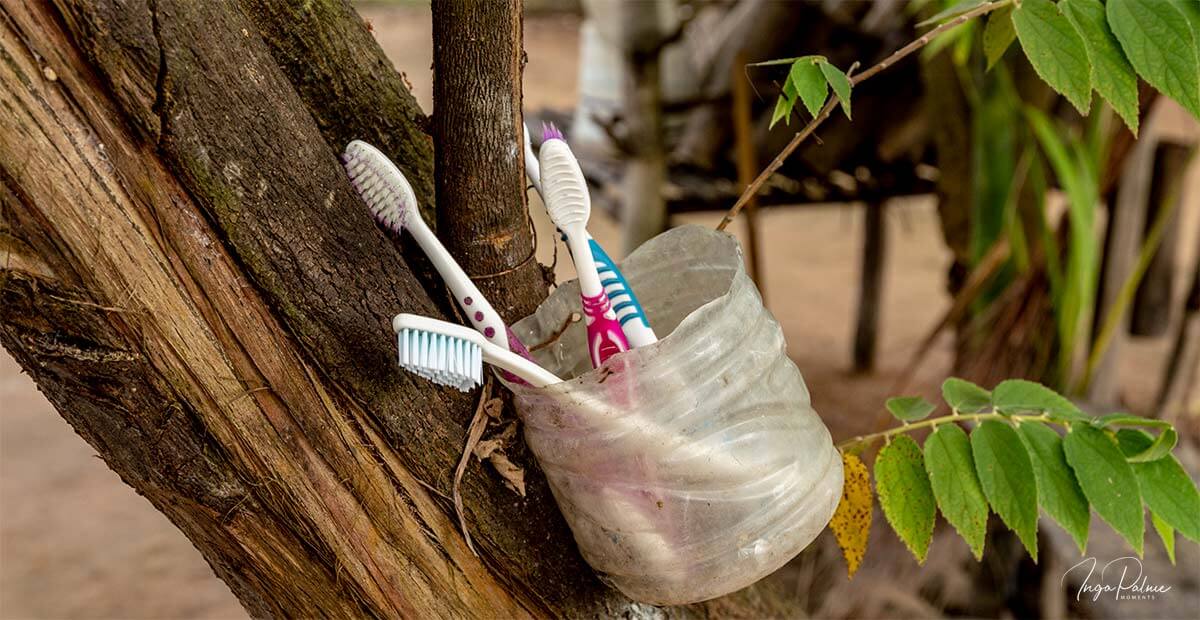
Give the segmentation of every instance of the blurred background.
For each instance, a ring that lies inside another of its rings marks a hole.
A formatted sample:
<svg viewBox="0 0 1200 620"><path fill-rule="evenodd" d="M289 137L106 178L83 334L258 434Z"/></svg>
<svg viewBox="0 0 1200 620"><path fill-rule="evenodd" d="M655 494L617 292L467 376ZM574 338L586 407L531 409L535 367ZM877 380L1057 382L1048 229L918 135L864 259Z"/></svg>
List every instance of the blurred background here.
<svg viewBox="0 0 1200 620"><path fill-rule="evenodd" d="M1105 105L1083 118L1046 87L1013 49L987 71L978 24L965 26L854 90L853 123L837 112L772 178L756 202L731 225L826 424L838 440L889 424L882 406L888 396L919 393L935 401L942 379L954 373L989 386L1004 378L1026 377L1077 395L1084 406L1097 412L1126 411L1170 420L1181 429L1180 458L1196 475L1200 410L1200 159L1194 157L1200 126L1173 101L1142 89L1143 124L1136 142ZM868 66L918 35L915 24L942 3L730 0L526 0L524 108L536 144L543 120L561 126L583 162L595 198L591 232L618 258L667 226L690 223L714 226L749 182L808 119L768 126L788 66L746 67L749 63L819 53L844 70L857 60ZM0 351L0 612L2 618L240 618L246 614L185 538L106 467L54 411L8 355ZM1042 520L1042 564L1034 566L1005 532L994 532L983 563L974 562L964 542L940 524L928 560L920 568L878 516L864 565L852 583L828 533L789 566L785 597L802 597L811 617L1191 617L1200 605L1200 552L1181 538L1177 567L1171 567L1156 541L1147 544L1146 575L1174 589L1153 601L1076 601L1063 572L1081 559L1063 532ZM427 2L358 2L359 11L426 111L433 111L431 17ZM541 262L555 265L559 280L574 277L535 194L530 194ZM1093 518L1091 554L1103 562L1129 553L1114 533ZM1062 216L1083 207L1093 229L1070 231ZM1047 156L1056 144L1076 155L1067 166ZM1124 317L1101 339L1106 317L1116 310ZM1131 295L1121 295L1132 274L1141 274ZM1085 192L1087 205L1059 188Z"/></svg>

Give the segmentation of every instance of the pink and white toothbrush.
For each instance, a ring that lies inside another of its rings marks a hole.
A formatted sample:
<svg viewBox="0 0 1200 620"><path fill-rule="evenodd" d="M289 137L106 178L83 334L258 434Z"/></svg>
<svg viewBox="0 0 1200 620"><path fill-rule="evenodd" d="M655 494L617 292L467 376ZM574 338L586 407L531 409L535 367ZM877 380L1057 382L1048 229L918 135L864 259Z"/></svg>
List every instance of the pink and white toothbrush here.
<svg viewBox="0 0 1200 620"><path fill-rule="evenodd" d="M584 314L587 323L588 349L593 367L597 367L614 354L628 350L629 345L603 286L589 244L586 225L590 216L590 198L582 172L562 134L551 124L545 130L538 158L541 170L541 184L550 218L566 237L577 271Z"/></svg>

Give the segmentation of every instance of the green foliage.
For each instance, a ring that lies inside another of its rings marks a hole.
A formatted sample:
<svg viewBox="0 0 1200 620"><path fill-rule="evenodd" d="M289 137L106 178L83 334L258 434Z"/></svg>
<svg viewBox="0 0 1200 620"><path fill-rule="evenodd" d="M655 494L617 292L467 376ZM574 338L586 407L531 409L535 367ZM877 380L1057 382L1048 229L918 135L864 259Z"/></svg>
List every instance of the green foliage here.
<svg viewBox="0 0 1200 620"><path fill-rule="evenodd" d="M795 62L789 72L788 82L804 104L810 115L816 117L827 96L828 86L822 73L816 65L817 58L813 57Z"/></svg>
<svg viewBox="0 0 1200 620"><path fill-rule="evenodd" d="M1152 524L1160 539L1173 566L1176 562L1175 557L1175 540L1174 529L1163 521L1156 515L1152 513L1151 518Z"/></svg>
<svg viewBox="0 0 1200 620"><path fill-rule="evenodd" d="M1071 421L1086 420L1086 417L1074 403L1039 383L1018 379L1002 381L992 390L992 404L998 412L1009 414L1041 412L1052 420Z"/></svg>
<svg viewBox="0 0 1200 620"><path fill-rule="evenodd" d="M1036 562L1038 508L1061 524L1085 554L1092 508L1141 555L1143 548L1145 510L1149 510L1155 530L1173 560L1175 531L1192 540L1200 539L1200 492L1170 451L1176 440L1175 430L1168 423L1122 414L1091 418L1062 396L1036 383L1020 380L1004 381L990 392L967 381L951 377L943 384L943 396L954 414L911 423L840 444L845 454L856 453L879 439L891 439L876 457L874 468L875 490L887 521L920 563L927 555L938 510L968 544L977 559L982 559L990 510L1017 535ZM865 536L851 536L844 523L837 539L856 541L845 553L857 563L864 552ZM934 405L913 396L888 402L903 401L902 415L918 411L922 419ZM907 434L919 428L933 428L923 448ZM854 509L861 514L872 495L860 488ZM977 423L969 435L960 423ZM1141 429L1158 430L1157 437Z"/></svg>
<svg viewBox="0 0 1200 620"><path fill-rule="evenodd" d="M1012 19L1013 8L1009 6L995 12L988 16L982 39L983 48L989 70L995 65L1008 49L1017 36Z"/></svg>
<svg viewBox="0 0 1200 620"><path fill-rule="evenodd" d="M1082 38L1090 65L1091 81L1096 90L1112 107L1136 136L1138 128L1138 101L1137 78L1132 67L1120 48L1118 41L1107 24L1104 5L1098 0L1064 0L1058 5Z"/></svg>
<svg viewBox="0 0 1200 620"><path fill-rule="evenodd" d="M1114 438L1104 431L1090 425L1079 425L1071 428L1064 440L1064 450L1067 461L1074 471L1084 494L1099 515L1141 555L1143 551L1144 519L1140 490L1131 466L1125 459Z"/></svg>
<svg viewBox="0 0 1200 620"><path fill-rule="evenodd" d="M1161 0L1110 0L1106 6L1106 14L1109 25L1137 73L1154 87L1178 102L1195 116L1200 117L1200 49L1191 19L1173 2Z"/></svg>
<svg viewBox="0 0 1200 620"><path fill-rule="evenodd" d="M1050 86L1064 95L1081 114L1088 114L1091 102L1091 84L1089 59L1082 39L1069 20L1059 12L1058 6L1050 0L1023 0L1012 12L1012 20L1018 39L1030 62L1040 77Z"/></svg>
<svg viewBox="0 0 1200 620"><path fill-rule="evenodd" d="M1017 429L1032 461L1037 485L1038 505L1073 537L1082 554L1086 549L1090 517L1088 502L1067 462L1059 434L1047 425L1035 423L1021 423Z"/></svg>
<svg viewBox="0 0 1200 620"><path fill-rule="evenodd" d="M828 62L825 57L812 55L789 59L752 64L747 66L771 66L781 64L790 64L788 75L783 85L772 116L771 127L781 120L790 125L790 116L797 100L801 101L810 115L815 118L826 102L830 87L838 98L847 117L851 116L850 100L852 88L852 84L846 74Z"/></svg>
<svg viewBox="0 0 1200 620"><path fill-rule="evenodd" d="M848 119L852 119L850 102L852 86L846 74L833 65L827 62L820 62L818 65L826 80L838 98L844 113Z"/></svg>
<svg viewBox="0 0 1200 620"><path fill-rule="evenodd" d="M902 422L914 422L925 418L935 411L935 406L922 398L913 396L915 397L895 397L887 400L885 406L892 415Z"/></svg>
<svg viewBox="0 0 1200 620"><path fill-rule="evenodd" d="M936 514L936 505L929 479L926 473L921 449L912 438L902 435L883 448L877 456L874 471L880 504L886 519L918 561L923 563L931 540Z"/></svg>
<svg viewBox="0 0 1200 620"><path fill-rule="evenodd" d="M1080 138L1059 131L1047 115L1035 108L1026 108L1026 116L1041 147L1068 199L1069 230L1070 234L1066 270L1054 299L1060 346L1058 365L1061 384L1070 384L1070 370L1078 343L1089 331L1100 266L1100 246L1094 231L1099 192L1097 170L1100 153L1090 153Z"/></svg>
<svg viewBox="0 0 1200 620"><path fill-rule="evenodd" d="M1177 459L1168 453L1163 458L1131 462L1131 466L1137 478L1142 496L1151 513L1190 540L1200 542L1200 494ZM1120 429L1116 434L1122 453L1128 456L1145 454L1155 440L1143 431L1135 429Z"/></svg>
<svg viewBox="0 0 1200 620"><path fill-rule="evenodd" d="M967 542L977 560L982 558L989 514L988 503L976 471L969 440L965 432L956 424L946 424L939 427L926 441L924 447L925 464L937 504L945 518Z"/></svg>
<svg viewBox="0 0 1200 620"><path fill-rule="evenodd" d="M980 483L989 502L1006 525L1015 532L1036 562L1037 558L1037 519L1038 511L1036 481L1031 461L1012 425L998 420L985 420L971 433L971 446Z"/></svg>
<svg viewBox="0 0 1200 620"><path fill-rule="evenodd" d="M955 411L963 413L976 413L986 410L992 406L992 394L983 388L971 382L955 377L950 377L942 384L942 393L944 401Z"/></svg>

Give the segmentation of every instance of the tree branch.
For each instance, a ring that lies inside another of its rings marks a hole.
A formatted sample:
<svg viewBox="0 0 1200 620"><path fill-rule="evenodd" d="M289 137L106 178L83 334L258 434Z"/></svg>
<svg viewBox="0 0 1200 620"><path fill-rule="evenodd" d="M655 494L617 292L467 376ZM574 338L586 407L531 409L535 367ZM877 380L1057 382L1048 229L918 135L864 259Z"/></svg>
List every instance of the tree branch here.
<svg viewBox="0 0 1200 620"><path fill-rule="evenodd" d="M752 196L757 194L765 183L782 165L790 156L829 116L838 103L836 94L831 93L830 98L819 112L785 147L746 189L717 226L717 230L724 230L740 212ZM935 38L975 18L991 12L1010 4L1012 0L998 0L980 6L941 25L899 49L880 62L859 74L851 76L850 83L855 86L886 69L926 45Z"/></svg>

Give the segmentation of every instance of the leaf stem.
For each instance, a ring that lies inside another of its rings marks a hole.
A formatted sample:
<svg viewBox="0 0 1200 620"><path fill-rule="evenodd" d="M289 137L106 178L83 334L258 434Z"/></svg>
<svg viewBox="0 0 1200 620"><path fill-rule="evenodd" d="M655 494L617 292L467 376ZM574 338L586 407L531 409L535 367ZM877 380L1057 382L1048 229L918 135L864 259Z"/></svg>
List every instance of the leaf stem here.
<svg viewBox="0 0 1200 620"><path fill-rule="evenodd" d="M831 94L829 100L813 119L793 137L787 145L743 192L737 201L717 226L717 230L723 231L740 212L748 201L759 192L764 184L782 165L793 152L829 117L839 100L835 94ZM861 73L850 78L851 85L855 86L893 65L903 58L920 49L942 34L973 19L1011 4L1013 0L998 0L980 6L946 22L899 49L880 62Z"/></svg>
<svg viewBox="0 0 1200 620"><path fill-rule="evenodd" d="M1067 422L1053 419L1043 413L1033 414L1003 414L995 412L968 414L957 414L928 419L913 423L904 423L900 426L883 431L870 434L857 436L840 442L836 446L839 450L844 451L848 448L857 446L866 447L880 439L889 439L896 435L924 428L934 427L941 424L993 419L1024 420L1033 420L1058 424L1066 426Z"/></svg>

